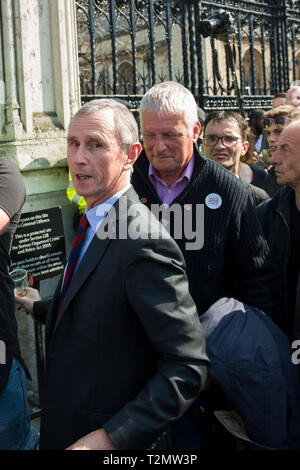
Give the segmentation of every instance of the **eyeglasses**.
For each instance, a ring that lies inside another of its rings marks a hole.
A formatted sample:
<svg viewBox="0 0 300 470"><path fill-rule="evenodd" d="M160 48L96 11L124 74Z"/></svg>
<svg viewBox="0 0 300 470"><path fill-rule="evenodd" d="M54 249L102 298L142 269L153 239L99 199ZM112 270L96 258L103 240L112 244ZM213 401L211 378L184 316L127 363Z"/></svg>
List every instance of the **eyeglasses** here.
<svg viewBox="0 0 300 470"><path fill-rule="evenodd" d="M203 137L203 141L205 145L210 146L216 146L219 140L220 139L224 147L231 147L235 146L238 140L242 140L241 138L232 136L221 136L211 135L207 135Z"/></svg>
<svg viewBox="0 0 300 470"><path fill-rule="evenodd" d="M291 119L289 117L285 116L278 116L274 118L265 118L264 121L264 127L267 128L269 128L274 122L274 124L283 126L287 120L291 121Z"/></svg>

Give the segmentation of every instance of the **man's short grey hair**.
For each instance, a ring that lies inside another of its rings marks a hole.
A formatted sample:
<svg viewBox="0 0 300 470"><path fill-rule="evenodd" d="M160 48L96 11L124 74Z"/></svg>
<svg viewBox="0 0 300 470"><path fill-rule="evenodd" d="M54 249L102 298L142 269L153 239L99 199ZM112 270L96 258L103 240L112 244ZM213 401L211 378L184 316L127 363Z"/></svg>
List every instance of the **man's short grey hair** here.
<svg viewBox="0 0 300 470"><path fill-rule="evenodd" d="M114 120L116 135L120 143L122 149L125 150L129 147L128 146L139 141L138 127L135 119L133 115L129 109L123 104L113 99L94 99L96 100L89 101L78 110L73 119L78 115L89 114L95 114L102 110L106 108L112 109L113 111Z"/></svg>
<svg viewBox="0 0 300 470"><path fill-rule="evenodd" d="M170 81L166 81L158 84L152 87L143 97L140 104L139 110L141 117L143 110L147 109L154 112L162 116L166 114L173 113L181 114L188 130L191 132L198 120L197 108L197 104L194 97L190 91L182 85L176 82Z"/></svg>

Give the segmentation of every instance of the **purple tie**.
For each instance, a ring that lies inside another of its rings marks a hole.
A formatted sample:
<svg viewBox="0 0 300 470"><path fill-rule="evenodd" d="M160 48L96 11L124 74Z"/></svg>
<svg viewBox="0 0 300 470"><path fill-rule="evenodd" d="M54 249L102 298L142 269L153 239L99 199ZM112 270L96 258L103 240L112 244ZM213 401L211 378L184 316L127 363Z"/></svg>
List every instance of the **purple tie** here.
<svg viewBox="0 0 300 470"><path fill-rule="evenodd" d="M78 229L77 234L73 242L70 254L68 263L65 274L62 288L60 298L59 305L56 318L58 318L59 313L65 296L68 288L73 276L79 258L83 243L85 239L86 233L89 226L89 222L87 218L86 213L81 217Z"/></svg>

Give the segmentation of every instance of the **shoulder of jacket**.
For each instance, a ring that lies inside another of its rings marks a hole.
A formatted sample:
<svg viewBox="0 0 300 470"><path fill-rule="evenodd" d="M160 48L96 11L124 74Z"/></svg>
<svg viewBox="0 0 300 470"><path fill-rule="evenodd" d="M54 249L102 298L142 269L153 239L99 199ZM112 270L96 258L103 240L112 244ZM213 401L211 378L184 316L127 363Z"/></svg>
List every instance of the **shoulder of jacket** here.
<svg viewBox="0 0 300 470"><path fill-rule="evenodd" d="M281 203L282 199L283 192L279 191L271 198L264 201L256 207L256 212L260 219L261 219L276 211Z"/></svg>

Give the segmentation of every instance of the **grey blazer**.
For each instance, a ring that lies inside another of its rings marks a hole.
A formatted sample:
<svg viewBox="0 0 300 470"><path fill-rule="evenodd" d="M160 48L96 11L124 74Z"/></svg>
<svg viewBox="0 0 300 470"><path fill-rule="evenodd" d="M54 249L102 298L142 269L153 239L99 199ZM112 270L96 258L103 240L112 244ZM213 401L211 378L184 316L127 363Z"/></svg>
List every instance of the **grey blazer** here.
<svg viewBox="0 0 300 470"><path fill-rule="evenodd" d="M41 449L64 449L89 432L103 427L118 449L145 449L151 447L174 420L182 415L199 393L205 381L209 363L205 351L205 341L194 303L189 293L183 257L177 245L149 210L140 202L134 190L130 188L110 211L102 228L102 235L94 237L71 282L56 324L55 320L61 282L58 286L50 306L44 302L35 303L34 316L41 321L47 312L46 333L46 360L41 427ZM130 237L123 236L127 227ZM105 230L110 234L105 240Z"/></svg>

